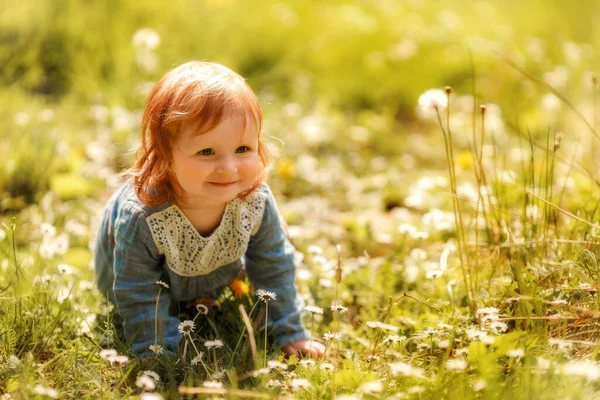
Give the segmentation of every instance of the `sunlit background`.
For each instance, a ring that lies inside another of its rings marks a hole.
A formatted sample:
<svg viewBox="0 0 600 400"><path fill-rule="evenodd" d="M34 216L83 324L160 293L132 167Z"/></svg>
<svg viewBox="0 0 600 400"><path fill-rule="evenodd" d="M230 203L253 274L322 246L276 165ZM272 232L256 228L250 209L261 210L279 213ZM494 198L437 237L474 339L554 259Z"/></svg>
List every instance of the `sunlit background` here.
<svg viewBox="0 0 600 400"><path fill-rule="evenodd" d="M114 396L137 395L135 375L97 358L97 345L118 347L98 321L108 313L94 289L90 260L98 213L133 160L145 98L156 81L168 70L191 59L220 62L244 76L258 95L265 112L264 130L278 159L269 179L298 251L298 284L308 304L326 308L317 318L316 334L341 332L340 358L333 363L341 378L298 369L308 388L289 386L293 377L285 375L241 384L257 390L291 390L310 398L326 398L337 384L336 393L360 393L381 398L468 398L486 393L493 398L517 398L533 393L548 399L577 390L580 399L593 392L600 373L597 357L597 315L580 312L597 309L598 255L598 133L596 74L600 65L600 1L594 0L346 0L206 0L202 1L114 0L5 0L0 3L0 216L0 302L0 344L0 392L37 393L52 389L69 398L97 398L107 387L116 388ZM347 305L351 311L340 326L328 310L332 301ZM341 245L345 276L338 297L336 245ZM563 373L567 380L552 383L547 371ZM396 296L398 308L386 308L389 296ZM80 353L90 357L85 365L77 364ZM76 378L65 385L63 369ZM174 376L162 389L173 388Z"/></svg>

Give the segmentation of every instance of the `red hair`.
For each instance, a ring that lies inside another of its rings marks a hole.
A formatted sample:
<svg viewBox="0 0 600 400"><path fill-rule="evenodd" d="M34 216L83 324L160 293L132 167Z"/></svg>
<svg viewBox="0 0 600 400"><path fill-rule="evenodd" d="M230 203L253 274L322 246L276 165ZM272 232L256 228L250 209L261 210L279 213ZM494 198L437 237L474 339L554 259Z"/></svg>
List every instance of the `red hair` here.
<svg viewBox="0 0 600 400"><path fill-rule="evenodd" d="M223 65L207 62L191 61L167 72L153 88L148 98L141 125L141 142L134 165L125 174L133 177L135 190L138 196L145 205L150 207L174 201L175 197L173 181L175 177L171 172L173 143L185 126L194 125L197 132L203 133L215 127L225 118L234 113L241 115L245 126L249 119L258 128L259 173L255 184L241 196L247 195L256 189L266 177L273 160L267 148L261 139L262 111L257 98L253 91L241 76Z"/></svg>

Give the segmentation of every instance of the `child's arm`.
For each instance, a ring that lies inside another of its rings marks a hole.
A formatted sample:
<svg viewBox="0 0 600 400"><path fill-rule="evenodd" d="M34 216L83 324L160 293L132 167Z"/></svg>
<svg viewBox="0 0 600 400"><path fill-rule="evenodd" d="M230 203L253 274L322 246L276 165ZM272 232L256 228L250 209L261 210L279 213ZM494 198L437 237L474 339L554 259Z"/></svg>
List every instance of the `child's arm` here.
<svg viewBox="0 0 600 400"><path fill-rule="evenodd" d="M276 299L268 302L269 330L277 345L282 348L291 344L309 339L310 335L305 329L301 320L301 313L304 307L304 302L297 292L295 285L295 266L293 258L295 249L288 240L282 227L276 203L270 191L267 186L267 196L263 218L257 233L251 238L246 255L246 269L250 279L257 289L262 289L276 293Z"/></svg>
<svg viewBox="0 0 600 400"><path fill-rule="evenodd" d="M133 203L125 203L121 209L115 225L114 272L114 281L113 285L114 301L120 315L123 319L126 338L136 352L141 356L152 355L149 346L155 344L155 333L156 309L158 313L158 333L157 344L164 346L166 351L176 351L178 336L177 326L180 320L169 315L170 295L168 289L154 283L164 277L161 267L161 257L156 248L143 212ZM157 297L160 288L160 297L157 308Z"/></svg>

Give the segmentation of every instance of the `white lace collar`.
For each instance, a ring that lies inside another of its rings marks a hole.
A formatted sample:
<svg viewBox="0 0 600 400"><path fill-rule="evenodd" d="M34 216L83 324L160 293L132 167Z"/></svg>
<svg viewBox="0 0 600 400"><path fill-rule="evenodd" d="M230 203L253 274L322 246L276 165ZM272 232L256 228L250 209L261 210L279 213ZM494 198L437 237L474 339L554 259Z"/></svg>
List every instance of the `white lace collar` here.
<svg viewBox="0 0 600 400"><path fill-rule="evenodd" d="M210 236L204 237L197 231L189 220L177 206L173 205L147 217L146 220L159 253L165 255L168 267L177 274L187 277L205 275L224 265L231 263L244 255L247 249L250 237L258 230L265 208L266 194L259 189L255 191L243 199L237 198L230 201L227 205L220 224Z"/></svg>

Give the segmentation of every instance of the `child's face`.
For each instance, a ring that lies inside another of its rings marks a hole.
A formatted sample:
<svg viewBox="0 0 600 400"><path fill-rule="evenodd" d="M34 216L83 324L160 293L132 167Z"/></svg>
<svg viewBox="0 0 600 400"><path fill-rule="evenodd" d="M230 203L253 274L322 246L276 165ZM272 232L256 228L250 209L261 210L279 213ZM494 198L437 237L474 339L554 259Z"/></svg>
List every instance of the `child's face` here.
<svg viewBox="0 0 600 400"><path fill-rule="evenodd" d="M189 207L201 207L212 206L228 202L244 191L250 188L256 180L259 168L258 143L258 134L256 125L248 119L244 130L242 117L236 114L225 119L214 128L200 135L194 135L193 129L189 128L183 131L173 147L173 172L180 186L178 195Z"/></svg>

